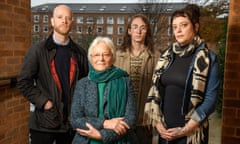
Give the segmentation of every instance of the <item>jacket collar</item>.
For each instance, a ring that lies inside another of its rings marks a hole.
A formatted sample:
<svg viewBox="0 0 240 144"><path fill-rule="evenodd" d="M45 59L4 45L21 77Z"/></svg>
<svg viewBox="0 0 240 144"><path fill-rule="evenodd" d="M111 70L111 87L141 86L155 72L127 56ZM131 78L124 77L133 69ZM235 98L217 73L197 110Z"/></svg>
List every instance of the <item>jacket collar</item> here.
<svg viewBox="0 0 240 144"><path fill-rule="evenodd" d="M57 48L57 44L55 42L53 38L53 34L52 32L46 40L45 47L50 51ZM74 47L74 44L71 38L69 36L69 45L72 51L73 49L74 51L73 45Z"/></svg>

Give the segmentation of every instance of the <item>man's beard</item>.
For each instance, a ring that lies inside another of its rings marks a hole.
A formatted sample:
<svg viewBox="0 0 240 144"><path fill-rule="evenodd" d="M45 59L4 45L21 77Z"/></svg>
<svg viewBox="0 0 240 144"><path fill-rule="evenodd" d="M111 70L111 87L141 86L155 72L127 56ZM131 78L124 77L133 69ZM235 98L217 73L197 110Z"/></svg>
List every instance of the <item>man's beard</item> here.
<svg viewBox="0 0 240 144"><path fill-rule="evenodd" d="M65 30L64 31L60 29L57 27L53 29L55 30L53 31L55 31L60 34L63 35L68 35L70 30L71 29Z"/></svg>

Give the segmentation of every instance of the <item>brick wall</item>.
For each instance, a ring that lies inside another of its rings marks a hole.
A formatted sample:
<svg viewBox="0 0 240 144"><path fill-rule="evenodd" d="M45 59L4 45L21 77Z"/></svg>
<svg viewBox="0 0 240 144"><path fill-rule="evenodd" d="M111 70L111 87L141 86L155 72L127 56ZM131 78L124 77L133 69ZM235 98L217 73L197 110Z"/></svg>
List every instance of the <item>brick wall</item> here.
<svg viewBox="0 0 240 144"><path fill-rule="evenodd" d="M0 144L27 144L28 142L28 130L27 125L29 114L29 103L21 96L19 92L16 88L12 88L8 86L0 86L0 93L1 91L0 100Z"/></svg>
<svg viewBox="0 0 240 144"><path fill-rule="evenodd" d="M240 7L240 1L238 0L231 0L230 3L229 17L228 26L227 43L226 58L225 69L225 73L224 82L225 80L224 88L223 111L223 119L222 117L223 122L222 129L222 144L236 144L240 142L240 70L240 35L240 15L239 11Z"/></svg>
<svg viewBox="0 0 240 144"><path fill-rule="evenodd" d="M29 104L21 95L14 85L21 66L23 57L30 44L31 36L30 32L31 28L30 14L31 14L30 4L30 0L1 0L0 3L0 61L0 144L28 144L28 132L27 125L29 114Z"/></svg>

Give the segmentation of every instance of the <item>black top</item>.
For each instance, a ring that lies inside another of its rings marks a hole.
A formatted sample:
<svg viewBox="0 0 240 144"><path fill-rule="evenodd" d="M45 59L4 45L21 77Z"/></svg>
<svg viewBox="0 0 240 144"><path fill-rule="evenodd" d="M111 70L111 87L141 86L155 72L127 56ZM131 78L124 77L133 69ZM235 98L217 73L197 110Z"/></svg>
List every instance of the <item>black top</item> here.
<svg viewBox="0 0 240 144"><path fill-rule="evenodd" d="M70 94L70 79L69 75L70 67L70 59L71 55L70 48L67 44L66 46L58 45L57 50L55 57L55 63L56 69L59 79L61 83L63 93L62 91L63 112L63 121L65 122L67 121L68 113L68 102Z"/></svg>
<svg viewBox="0 0 240 144"><path fill-rule="evenodd" d="M161 76L161 83L164 88L165 94L161 97L163 97L163 112L166 123L168 128L183 126L185 125L185 120L184 116L181 111L183 102L184 90L185 85L186 83L186 79L189 67L190 64L193 56L192 55L187 57L180 57L177 55L175 55L174 61L167 71Z"/></svg>

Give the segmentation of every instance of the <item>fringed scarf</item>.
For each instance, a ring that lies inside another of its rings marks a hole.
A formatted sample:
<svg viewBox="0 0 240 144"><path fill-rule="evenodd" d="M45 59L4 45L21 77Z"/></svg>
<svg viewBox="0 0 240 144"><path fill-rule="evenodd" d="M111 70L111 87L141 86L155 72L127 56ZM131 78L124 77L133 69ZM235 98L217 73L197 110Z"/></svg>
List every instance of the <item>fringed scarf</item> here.
<svg viewBox="0 0 240 144"><path fill-rule="evenodd" d="M169 64L172 59L173 53L182 57L188 56L195 53L195 57L194 62L192 74L192 86L190 99L192 107L185 116L185 118L188 122L196 107L203 101L204 97L206 84L208 73L209 65L210 61L208 55L208 48L197 49L199 46L204 47L203 40L199 36L195 36L193 41L189 45L189 46L183 49L179 47L181 46L177 42L173 43L172 48L170 48L165 52L161 56L158 61L156 65L152 80L152 85L149 91L144 111L144 125L151 125L155 128L156 123L161 122L166 128L166 124L164 118L164 117L161 111L160 104L161 98L159 90L159 83L161 75L164 71L169 65ZM203 131L203 127L207 127L205 123L197 129L192 135L187 138L187 143L200 144L202 139L204 138ZM157 140L156 136L154 139ZM159 135L154 135L157 136Z"/></svg>

